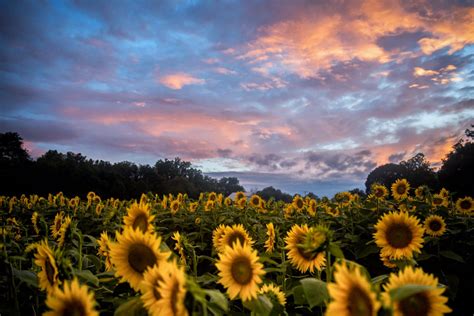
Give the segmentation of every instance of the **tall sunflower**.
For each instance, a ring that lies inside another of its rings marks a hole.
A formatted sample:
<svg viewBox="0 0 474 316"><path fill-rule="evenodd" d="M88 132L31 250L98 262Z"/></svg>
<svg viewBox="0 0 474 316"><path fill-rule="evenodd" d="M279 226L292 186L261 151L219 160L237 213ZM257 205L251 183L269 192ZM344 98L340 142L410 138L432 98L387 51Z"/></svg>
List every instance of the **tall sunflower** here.
<svg viewBox="0 0 474 316"><path fill-rule="evenodd" d="M381 200L385 199L388 195L388 191L387 189L384 185L378 184L373 184L371 187L371 193L376 199Z"/></svg>
<svg viewBox="0 0 474 316"><path fill-rule="evenodd" d="M199 203L197 202L193 202L189 204L189 212L194 213L197 209L199 205Z"/></svg>
<svg viewBox="0 0 474 316"><path fill-rule="evenodd" d="M217 250L221 249L221 242L222 236L225 234L226 228L228 226L221 224L216 228L214 230L212 239L214 248Z"/></svg>
<svg viewBox="0 0 474 316"><path fill-rule="evenodd" d="M426 191L429 189L425 186L419 186L415 191L415 196L420 200L424 200L426 196Z"/></svg>
<svg viewBox="0 0 474 316"><path fill-rule="evenodd" d="M387 307L393 306L394 311L393 316L407 316L411 315L424 316L439 316L452 311L446 304L448 299L442 295L446 288L438 288L438 279L432 275L426 273L420 268L413 268L409 266L396 274L392 273L389 278L387 283L383 286L384 292L382 296L384 303ZM390 295L390 291L396 290L400 287L408 284L413 285L419 285L430 286L432 288L412 295L399 301L394 301Z"/></svg>
<svg viewBox="0 0 474 316"><path fill-rule="evenodd" d="M302 196L296 195L293 199L292 204L294 208L298 213L302 211L304 207L304 200L300 197Z"/></svg>
<svg viewBox="0 0 474 316"><path fill-rule="evenodd" d="M111 260L116 269L116 276L121 278L121 282L127 281L133 289L138 290L140 282L143 280L143 273L149 268L155 265L159 265L169 257L169 253L160 251L161 238L149 233L144 233L140 230L127 227L121 234L117 232L116 236L117 242L109 245Z"/></svg>
<svg viewBox="0 0 474 316"><path fill-rule="evenodd" d="M421 252L420 250L423 246L423 237L424 230L417 218L404 212L392 213L385 214L375 225L376 232L374 233L375 243L381 248L381 255L393 259L401 259L412 258L414 252Z"/></svg>
<svg viewBox="0 0 474 316"><path fill-rule="evenodd" d="M100 236L98 240L99 248L97 253L105 258L105 265L106 271L111 271L113 267L110 257L110 246L109 248L110 243L111 243L108 235L106 231L103 231Z"/></svg>
<svg viewBox="0 0 474 316"><path fill-rule="evenodd" d="M146 270L143 276L143 280L140 284L140 289L142 293L141 298L145 308L148 310L151 315L161 315L161 310L156 303L162 298L158 290L159 285L159 281L163 280L163 274L169 270L170 265L171 264L165 261L159 266L156 265Z"/></svg>
<svg viewBox="0 0 474 316"><path fill-rule="evenodd" d="M232 248L227 246L224 252L219 254L219 259L216 266L219 271L219 282L226 288L230 298L234 299L239 296L243 301L247 301L257 297L258 290L259 290L258 286L262 281L261 277L265 274L262 264L258 262L259 258L256 250L252 250L251 246L247 244L242 245L238 240Z"/></svg>
<svg viewBox="0 0 474 316"><path fill-rule="evenodd" d="M244 192L241 191L237 191L234 197L235 202L236 201L238 201L242 199L246 199L246 196Z"/></svg>
<svg viewBox="0 0 474 316"><path fill-rule="evenodd" d="M447 198L446 198L439 194L434 194L432 198L432 206L435 207L439 207L441 206L448 207L448 202Z"/></svg>
<svg viewBox="0 0 474 316"><path fill-rule="evenodd" d="M62 225L64 214L64 212L60 212L55 215L55 216L53 224L50 226L51 232L51 234L54 239L58 238L59 233Z"/></svg>
<svg viewBox="0 0 474 316"><path fill-rule="evenodd" d="M267 233L268 238L265 242L264 246L266 250L267 253L269 253L273 252L274 248L275 240L275 231L273 223L268 223L267 225L266 223L267 231L266 235Z"/></svg>
<svg viewBox="0 0 474 316"><path fill-rule="evenodd" d="M472 198L467 196L463 198L458 198L458 200L456 202L456 208L458 211L459 212L465 214L472 214L474 211L474 202Z"/></svg>
<svg viewBox="0 0 474 316"><path fill-rule="evenodd" d="M284 248L288 250L288 257L292 265L298 269L301 273L305 273L309 270L312 274L316 268L320 272L325 265L326 260L324 252L314 252L309 250L305 250L302 245L306 238L306 237L310 230L306 224L302 225L302 226L295 224L287 234L287 236L285 239L286 246Z"/></svg>
<svg viewBox="0 0 474 316"><path fill-rule="evenodd" d="M278 302L281 306L285 306L286 302L286 298L284 293L279 286L276 285L272 283L268 284L266 284L262 285L258 292L258 294L266 294L274 301Z"/></svg>
<svg viewBox="0 0 474 316"><path fill-rule="evenodd" d="M59 279L59 274L53 252L49 246L46 239L44 240L36 246L35 264L41 268L41 270L38 275L39 286L41 290L45 290L48 292L54 291L55 287L61 283Z"/></svg>
<svg viewBox="0 0 474 316"><path fill-rule="evenodd" d="M63 247L65 243L66 239L67 236L70 231L71 222L71 218L68 216L67 216L61 226L58 237L59 237L58 243L59 245L59 247Z"/></svg>
<svg viewBox="0 0 474 316"><path fill-rule="evenodd" d="M435 237L439 237L439 236L443 235L446 230L446 225L444 220L441 216L435 215L431 215L425 219L424 225L425 231L428 235Z"/></svg>
<svg viewBox="0 0 474 316"><path fill-rule="evenodd" d="M177 230L175 233L174 231L172 238L176 243L174 249L179 252L181 263L184 265L186 265L186 256L184 250L183 238L179 232Z"/></svg>
<svg viewBox="0 0 474 316"><path fill-rule="evenodd" d="M410 186L407 180L405 179L398 179L392 184L391 189L393 197L397 200L401 200L407 198L409 192Z"/></svg>
<svg viewBox="0 0 474 316"><path fill-rule="evenodd" d="M254 194L250 197L249 202L250 206L254 207L256 208L260 206L260 202L261 200L260 196Z"/></svg>
<svg viewBox="0 0 474 316"><path fill-rule="evenodd" d="M180 202L177 200L173 200L170 204L170 208L171 214L176 214L179 210L180 206Z"/></svg>
<svg viewBox="0 0 474 316"><path fill-rule="evenodd" d="M326 315L351 316L375 316L382 305L380 303L376 298L376 294L372 291L370 282L363 275L358 267L351 269L344 263L335 265L335 271L334 275L335 283L328 284L328 289L331 300L326 311Z"/></svg>
<svg viewBox="0 0 474 316"><path fill-rule="evenodd" d="M43 316L67 316L71 315L92 316L99 316L99 313L95 309L96 302L92 291L88 291L88 287L85 285L80 285L77 279L70 281L66 281L62 290L58 288L53 292L48 294L46 301L46 304L51 310L44 313Z"/></svg>
<svg viewBox="0 0 474 316"><path fill-rule="evenodd" d="M126 227L130 227L134 229L138 229L144 233L152 233L154 229L152 222L155 217L156 216L150 215L150 205L147 203L143 203L137 204L139 203L134 202L131 206L127 208L128 213L123 219L124 223Z"/></svg>
<svg viewBox="0 0 474 316"><path fill-rule="evenodd" d="M157 302L157 309L160 310L160 315L181 316L187 316L188 312L184 303L186 292L186 276L184 271L184 267L179 267L175 262L171 262L168 269L166 269L162 276L161 280L158 280L158 292L161 297Z"/></svg>
<svg viewBox="0 0 474 316"><path fill-rule="evenodd" d="M237 240L242 244L247 244L252 245L254 242L247 232L242 224L235 224L231 226L233 227L227 226L225 229L224 233L221 238L218 251L222 252L225 251L226 246L233 247Z"/></svg>
<svg viewBox="0 0 474 316"><path fill-rule="evenodd" d="M313 217L316 215L317 207L317 203L315 199L311 199L308 204L307 211L308 214Z"/></svg>

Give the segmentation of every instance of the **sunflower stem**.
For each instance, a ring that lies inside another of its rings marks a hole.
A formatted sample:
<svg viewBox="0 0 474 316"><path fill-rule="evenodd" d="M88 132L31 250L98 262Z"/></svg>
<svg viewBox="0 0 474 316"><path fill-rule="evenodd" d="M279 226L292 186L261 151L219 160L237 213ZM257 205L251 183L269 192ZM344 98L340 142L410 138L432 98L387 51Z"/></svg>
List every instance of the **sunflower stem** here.
<svg viewBox="0 0 474 316"><path fill-rule="evenodd" d="M331 281L331 255L329 251L330 250L326 250L327 261L326 268L326 282L328 285Z"/></svg>

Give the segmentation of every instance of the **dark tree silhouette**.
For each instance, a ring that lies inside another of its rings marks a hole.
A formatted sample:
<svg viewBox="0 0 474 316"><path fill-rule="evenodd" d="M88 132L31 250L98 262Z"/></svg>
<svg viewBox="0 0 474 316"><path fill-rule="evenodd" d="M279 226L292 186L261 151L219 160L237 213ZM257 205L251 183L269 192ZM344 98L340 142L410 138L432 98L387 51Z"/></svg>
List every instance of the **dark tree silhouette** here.
<svg viewBox="0 0 474 316"><path fill-rule="evenodd" d="M285 193L278 189L276 189L272 186L270 186L256 192L257 195L266 200L268 200L272 198L276 201L283 201L287 203L291 202L293 197L289 194Z"/></svg>

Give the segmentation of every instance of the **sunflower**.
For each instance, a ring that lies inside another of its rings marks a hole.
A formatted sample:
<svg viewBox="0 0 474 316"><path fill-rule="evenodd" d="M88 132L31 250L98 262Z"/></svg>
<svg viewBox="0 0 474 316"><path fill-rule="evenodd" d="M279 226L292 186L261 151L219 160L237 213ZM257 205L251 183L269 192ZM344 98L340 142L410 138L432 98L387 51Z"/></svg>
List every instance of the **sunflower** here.
<svg viewBox="0 0 474 316"><path fill-rule="evenodd" d="M474 210L474 202L472 198L470 197L466 197L462 198L458 198L458 199L456 202L456 209L460 212L464 214L471 214Z"/></svg>
<svg viewBox="0 0 474 316"><path fill-rule="evenodd" d="M237 208L242 209L244 209L247 203L247 202L246 198L242 198L242 199L237 200Z"/></svg>
<svg viewBox="0 0 474 316"><path fill-rule="evenodd" d="M48 292L52 292L58 284L60 284L58 269L56 263L53 252L49 247L47 242L48 241L44 240L36 246L35 264L41 268L41 270L38 275L39 286L41 290L45 290Z"/></svg>
<svg viewBox="0 0 474 316"><path fill-rule="evenodd" d="M439 196L440 194L443 198L448 199L450 195L449 191L447 189L443 188L442 188L439 193Z"/></svg>
<svg viewBox="0 0 474 316"><path fill-rule="evenodd" d="M68 232L70 232L71 218L68 216L67 216L61 226L59 233L59 239L58 241L59 247L63 247L65 243Z"/></svg>
<svg viewBox="0 0 474 316"><path fill-rule="evenodd" d="M208 200L205 205L204 210L207 212L212 211L214 208L216 204L217 203L213 200Z"/></svg>
<svg viewBox="0 0 474 316"><path fill-rule="evenodd" d="M96 302L94 298L93 292L88 291L88 287L85 285L81 285L76 278L74 280L65 282L63 290L58 288L52 293L48 293L46 304L51 310L42 314L45 316L67 316L71 315L92 316L99 316L99 313L95 309Z"/></svg>
<svg viewBox="0 0 474 316"><path fill-rule="evenodd" d="M183 238L177 230L176 232L174 232L172 239L177 242L176 243L174 249L179 252L181 263L184 265L186 265L186 257L184 251Z"/></svg>
<svg viewBox="0 0 474 316"><path fill-rule="evenodd" d="M193 213L197 210L198 204L198 202L193 202L189 204L189 212Z"/></svg>
<svg viewBox="0 0 474 316"><path fill-rule="evenodd" d="M441 206L448 207L448 200L441 195L439 194L434 194L432 198L432 206L435 207L439 207Z"/></svg>
<svg viewBox="0 0 474 316"><path fill-rule="evenodd" d="M334 217L336 217L340 216L340 209L337 207L333 208L327 205L325 205L324 208L326 213Z"/></svg>
<svg viewBox="0 0 474 316"><path fill-rule="evenodd" d="M246 196L244 192L240 191L236 192L234 199L236 201L238 201L242 199L246 199Z"/></svg>
<svg viewBox="0 0 474 316"><path fill-rule="evenodd" d="M180 202L177 200L173 200L170 204L170 208L171 214L176 214L179 210L180 206Z"/></svg>
<svg viewBox="0 0 474 316"><path fill-rule="evenodd" d="M392 269L396 268L398 266L387 256L383 256L380 252L380 259L385 267Z"/></svg>
<svg viewBox="0 0 474 316"><path fill-rule="evenodd" d="M52 237L55 239L58 237L62 224L64 213L62 212L60 212L55 215L54 221L50 228L51 230Z"/></svg>
<svg viewBox="0 0 474 316"><path fill-rule="evenodd" d="M307 211L308 214L313 217L316 215L317 205L317 204L316 200L312 199L311 199L308 204Z"/></svg>
<svg viewBox="0 0 474 316"><path fill-rule="evenodd" d="M249 201L250 206L254 207L256 208L260 206L260 204L261 198L257 195L253 194L255 195L252 195Z"/></svg>
<svg viewBox="0 0 474 316"><path fill-rule="evenodd" d="M31 219L35 233L38 234L39 234L39 229L37 225L38 221L38 218L39 214L35 211L32 215Z"/></svg>
<svg viewBox="0 0 474 316"><path fill-rule="evenodd" d="M310 230L306 224L302 225L302 226L295 224L287 234L287 236L285 239L286 246L285 247L288 251L288 257L292 265L296 267L303 274L309 270L312 274L315 268L320 272L325 265L326 258L324 252L314 252L305 250L301 245L305 240L306 237Z"/></svg>
<svg viewBox="0 0 474 316"><path fill-rule="evenodd" d="M286 302L286 298L284 293L279 286L278 286L271 283L269 284L265 284L259 289L258 294L266 294L274 301L278 302L281 306L285 306Z"/></svg>
<svg viewBox="0 0 474 316"><path fill-rule="evenodd" d="M398 179L392 184L391 189L393 197L397 200L401 200L407 198L410 187L409 182L405 179Z"/></svg>
<svg viewBox="0 0 474 316"><path fill-rule="evenodd" d="M228 227L222 224L221 224L216 228L215 228L213 232L213 236L212 241L213 239L213 245L216 250L222 249L221 248L221 241L222 237L225 233L226 227Z"/></svg>
<svg viewBox="0 0 474 316"><path fill-rule="evenodd" d="M247 244L252 245L254 242L245 229L242 224L235 224L231 226L233 227L227 226L224 232L219 243L218 251L224 253L226 246L233 247L237 240L243 245Z"/></svg>
<svg viewBox="0 0 474 316"><path fill-rule="evenodd" d="M232 204L232 199L228 197L227 196L224 200L224 205L229 206L233 205Z"/></svg>
<svg viewBox="0 0 474 316"><path fill-rule="evenodd" d="M304 202L300 195L296 195L293 199L292 204L294 208L298 213L302 211L304 207Z"/></svg>
<svg viewBox="0 0 474 316"><path fill-rule="evenodd" d="M451 312L451 310L445 303L449 300L441 294L445 291L445 288L438 287L438 279L433 276L433 275L425 273L421 268L413 268L409 266L396 274L392 273L389 278L387 283L383 286L384 292L382 296L385 306L393 306L394 310L393 316L415 315L428 316L442 315ZM431 288L424 291L414 294L399 301L394 301L390 295L390 292L395 290L402 286L409 285L421 285L433 287Z"/></svg>
<svg viewBox="0 0 474 316"><path fill-rule="evenodd" d="M261 277L265 274L262 264L258 262L259 258L256 250L252 250L251 246L248 244L241 245L240 241L238 241L233 248L227 246L223 253L219 254L219 259L216 266L219 271L219 282L226 288L230 298L234 299L239 296L243 301L247 301L257 297L258 290L258 286L262 281Z"/></svg>
<svg viewBox="0 0 474 316"><path fill-rule="evenodd" d="M420 200L424 200L426 196L427 187L425 186L419 186L415 191L415 196Z"/></svg>
<svg viewBox="0 0 474 316"><path fill-rule="evenodd" d="M371 188L371 193L376 199L381 200L385 199L388 195L388 191L387 189L384 185L378 184L373 184Z"/></svg>
<svg viewBox="0 0 474 316"><path fill-rule="evenodd" d="M209 193L208 197L208 201L216 201L217 199L217 194L214 192L210 192L212 193Z"/></svg>
<svg viewBox="0 0 474 316"><path fill-rule="evenodd" d="M161 202L161 206L163 210L166 210L167 208L168 202L168 198L165 196L163 196L163 198Z"/></svg>
<svg viewBox="0 0 474 316"><path fill-rule="evenodd" d="M274 248L275 240L275 232L273 223L269 223L265 226L267 227L267 232L268 238L265 242L264 246L266 250L266 252L270 253L273 252Z"/></svg>
<svg viewBox="0 0 474 316"><path fill-rule="evenodd" d="M344 263L335 265L335 271L334 275L335 283L328 284L328 288L329 294L332 299L327 308L326 315L351 316L375 316L380 308L381 306L380 302L377 300L376 295L371 289L371 284L361 272L358 267L351 269Z"/></svg>
<svg viewBox="0 0 474 316"><path fill-rule="evenodd" d="M422 238L424 231L417 218L404 212L400 212L396 213L392 212L387 214L386 214L380 219L375 226L376 232L374 233L375 243L382 248L381 251L382 256L392 259L401 259L412 258L414 251L419 253L424 241Z"/></svg>
<svg viewBox="0 0 474 316"><path fill-rule="evenodd" d="M352 194L346 191L344 192L340 192L335 195L335 200L343 206L348 206L352 200L353 199Z"/></svg>
<svg viewBox="0 0 474 316"><path fill-rule="evenodd" d="M87 199L90 200L92 200L95 196L96 195L95 192L91 191L87 194Z"/></svg>
<svg viewBox="0 0 474 316"><path fill-rule="evenodd" d="M99 245L98 254L104 257L105 259L105 265L106 271L111 271L113 266L111 261L110 258L110 246L109 248L110 242L109 237L106 231L103 231L100 236L98 243Z"/></svg>
<svg viewBox="0 0 474 316"><path fill-rule="evenodd" d="M159 281L163 281L163 274L167 273L170 268L170 263L165 261L159 266L156 265L151 268L146 270L143 276L143 280L140 284L140 289L142 293L141 299L145 307L151 315L160 315L161 310L158 306L158 301L162 298L160 293L158 290L159 285Z"/></svg>
<svg viewBox="0 0 474 316"><path fill-rule="evenodd" d="M186 276L183 267L179 267L175 262L168 263L168 268L161 275L161 280L158 280L158 288L157 290L161 298L156 303L156 308L160 311L159 315L187 316L188 312L184 303L186 295ZM157 313L152 315L158 315Z"/></svg>
<svg viewBox="0 0 474 316"><path fill-rule="evenodd" d="M425 232L429 235L434 237L438 237L442 235L446 230L446 225L444 220L441 216L435 215L431 215L425 219L424 225L425 229Z"/></svg>
<svg viewBox="0 0 474 316"><path fill-rule="evenodd" d="M155 216L150 215L150 205L146 203L141 203L139 204L135 202L127 209L128 213L123 219L124 223L126 227L130 227L133 229L138 229L144 233L149 232L149 233L153 232L154 228L152 222Z"/></svg>
<svg viewBox="0 0 474 316"><path fill-rule="evenodd" d="M109 244L111 260L116 269L116 276L121 278L121 282L128 281L133 289L138 290L140 282L143 280L143 274L146 269L155 265L159 265L169 257L169 253L160 251L161 238L149 233L144 233L137 229L126 227L122 233L116 233L117 242Z"/></svg>

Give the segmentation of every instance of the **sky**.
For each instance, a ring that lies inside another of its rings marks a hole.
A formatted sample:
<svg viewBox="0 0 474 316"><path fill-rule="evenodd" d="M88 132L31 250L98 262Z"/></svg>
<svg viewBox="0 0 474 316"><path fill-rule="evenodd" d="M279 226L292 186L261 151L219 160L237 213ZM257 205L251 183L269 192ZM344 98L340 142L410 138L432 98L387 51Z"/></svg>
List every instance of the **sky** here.
<svg viewBox="0 0 474 316"><path fill-rule="evenodd" d="M79 152L93 159L153 164L159 159L181 157L212 177L236 176L247 190L273 186L289 193L313 192L322 196L363 186L367 175L378 166L408 159L421 151L435 168L474 121L474 4L470 1L342 1L78 1L0 1L0 132L15 131L22 136L31 155L37 157L50 150Z"/></svg>

